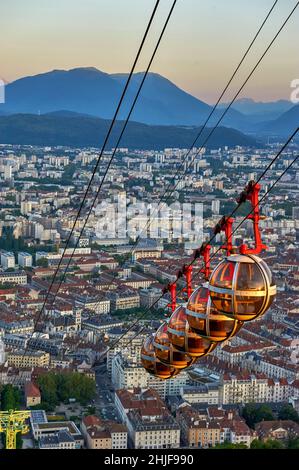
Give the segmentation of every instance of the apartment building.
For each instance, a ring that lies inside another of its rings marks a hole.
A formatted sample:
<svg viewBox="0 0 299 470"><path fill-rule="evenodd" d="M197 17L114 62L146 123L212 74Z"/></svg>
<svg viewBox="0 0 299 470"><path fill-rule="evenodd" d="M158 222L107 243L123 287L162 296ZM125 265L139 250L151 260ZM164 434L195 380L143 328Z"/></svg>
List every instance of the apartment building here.
<svg viewBox="0 0 299 470"><path fill-rule="evenodd" d="M226 404L246 403L253 402L263 402L268 401L268 378L263 375L254 375L243 373L227 373L223 375L222 394L221 403Z"/></svg>
<svg viewBox="0 0 299 470"><path fill-rule="evenodd" d="M116 354L121 352L124 357L134 358L136 362L140 361L140 357L141 347L146 336L146 334L141 332L140 334L136 336L136 331L134 330L128 331L124 329L120 328L115 328L109 330L109 337L114 344L115 341L118 340L117 344L113 347L113 343L112 346L108 351L107 356L107 371L110 378L112 374L112 362Z"/></svg>
<svg viewBox="0 0 299 470"><path fill-rule="evenodd" d="M120 287L117 291L107 293L111 303L111 311L120 310L124 310L129 309L136 308L140 306L140 298L139 293L135 290L131 288L127 287Z"/></svg>
<svg viewBox="0 0 299 470"><path fill-rule="evenodd" d="M177 419L181 429L182 435L182 445L187 447L206 448L212 447L219 443L223 442L220 423L202 418L198 412L194 410L189 406L184 406L177 414Z"/></svg>
<svg viewBox="0 0 299 470"><path fill-rule="evenodd" d="M180 428L171 415L165 414L159 411L154 413L154 416L151 411L142 413L135 411L131 411L128 415L128 429L131 441L135 449L171 449L180 447Z"/></svg>
<svg viewBox="0 0 299 470"><path fill-rule="evenodd" d="M41 367L48 366L50 362L50 354L45 352L39 351L30 351L18 350L20 351L10 352L7 355L7 361L9 366L14 366L18 368L29 367Z"/></svg>
<svg viewBox="0 0 299 470"><path fill-rule="evenodd" d="M275 358L267 356L260 359L258 363L257 368L260 372L265 374L270 377L281 378L285 378L289 380L294 380L299 379L299 364L289 363L278 358Z"/></svg>
<svg viewBox="0 0 299 470"><path fill-rule="evenodd" d="M50 435L42 436L39 441L39 449L56 450L71 450L76 449L76 442L72 435L68 431L64 430L59 430L55 435Z"/></svg>
<svg viewBox="0 0 299 470"><path fill-rule="evenodd" d="M180 448L180 429L178 424L168 410L165 403L161 398L156 391L149 389L143 392L139 389L135 389L132 393L126 390L118 390L115 394L115 403L120 416L128 429L130 443L134 448L148 449L146 448L155 449Z"/></svg>
<svg viewBox="0 0 299 470"><path fill-rule="evenodd" d="M1 266L5 269L14 269L15 267L15 258L14 253L10 252L4 252L4 250L1 254Z"/></svg>
<svg viewBox="0 0 299 470"><path fill-rule="evenodd" d="M181 396L183 400L189 403L203 403L211 405L220 403L221 391L219 384L202 384L197 386L186 386L181 389Z"/></svg>
<svg viewBox="0 0 299 470"><path fill-rule="evenodd" d="M103 314L108 314L110 311L110 300L101 295L97 290L93 289L83 289L76 293L72 292L72 295L75 300L75 304L78 308L90 310L91 311L98 315Z"/></svg>
<svg viewBox="0 0 299 470"><path fill-rule="evenodd" d="M33 263L32 255L29 253L23 252L19 252L18 255L18 265L24 267L32 267L32 261Z"/></svg>
<svg viewBox="0 0 299 470"><path fill-rule="evenodd" d="M156 303L161 296L161 290L157 288L151 287L153 288L145 289L140 289L139 293L140 297L140 305L146 308L149 308Z"/></svg>
<svg viewBox="0 0 299 470"><path fill-rule="evenodd" d="M127 441L128 433L126 427L122 424L111 421L105 421L94 415L90 415L83 418L81 425L81 430L85 440L86 445L88 449L127 449Z"/></svg>
<svg viewBox="0 0 299 470"><path fill-rule="evenodd" d="M8 283L14 284L23 285L27 284L27 275L25 272L21 272L17 271L19 272L1 272L0 275L0 282L1 284Z"/></svg>

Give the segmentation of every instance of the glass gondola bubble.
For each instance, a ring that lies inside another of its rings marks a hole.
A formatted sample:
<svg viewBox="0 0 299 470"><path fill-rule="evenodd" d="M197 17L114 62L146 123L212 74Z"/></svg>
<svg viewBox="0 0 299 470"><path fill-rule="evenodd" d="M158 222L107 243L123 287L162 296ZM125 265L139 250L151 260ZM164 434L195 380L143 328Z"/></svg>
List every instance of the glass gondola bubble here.
<svg viewBox="0 0 299 470"><path fill-rule="evenodd" d="M206 355L215 349L217 342L212 342L200 336L200 335L190 328L186 314L186 310L184 306L179 306L173 313L169 321L168 326L168 332L169 338L173 346L180 351L187 352L189 356L198 358Z"/></svg>
<svg viewBox="0 0 299 470"><path fill-rule="evenodd" d="M244 321L252 320L264 314L271 305L276 294L276 288L271 271L267 265L262 259L255 255L232 255L221 261L211 274L209 285L210 296L214 307L223 314L233 319Z"/></svg>
<svg viewBox="0 0 299 470"><path fill-rule="evenodd" d="M209 286L207 282L194 291L189 300L186 307L186 313L188 322L191 328L199 335L203 338L212 342L222 342L232 337L239 331L243 323L237 320L228 317L216 309L212 303L209 293Z"/></svg>
<svg viewBox="0 0 299 470"><path fill-rule="evenodd" d="M141 351L141 361L142 365L148 373L157 377L161 379L168 379L175 376L179 373L179 370L174 368L170 365L167 365L159 361L156 357L155 350L153 344L153 340L154 338L152 334L144 340Z"/></svg>
<svg viewBox="0 0 299 470"><path fill-rule="evenodd" d="M158 329L154 337L153 343L157 359L158 359L163 363L167 365L171 365L177 369L183 369L188 367L192 365L196 360L196 358L193 358L185 352L177 350L171 343L168 333L168 326L165 321Z"/></svg>

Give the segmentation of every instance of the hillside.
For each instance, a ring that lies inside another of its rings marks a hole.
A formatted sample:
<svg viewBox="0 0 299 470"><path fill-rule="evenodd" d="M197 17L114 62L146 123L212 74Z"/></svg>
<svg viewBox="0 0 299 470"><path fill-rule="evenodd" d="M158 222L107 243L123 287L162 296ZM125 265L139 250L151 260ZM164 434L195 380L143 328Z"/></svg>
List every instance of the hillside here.
<svg viewBox="0 0 299 470"><path fill-rule="evenodd" d="M76 147L101 147L105 137L110 121L83 115L79 115L66 112L59 112L39 116L27 114L21 114L6 116L0 116L0 143L49 146L62 145ZM127 147L131 149L162 149L169 147L188 148L191 144L200 129L195 127L169 126L150 126L135 122L130 122L121 143L121 147ZM209 148L216 148L226 145L232 147L237 145L248 146L256 146L256 140L231 128L219 127L215 132L209 142ZM120 132L121 121L117 121L107 147L115 147L116 139ZM201 143L210 130L206 129L201 138Z"/></svg>
<svg viewBox="0 0 299 470"><path fill-rule="evenodd" d="M299 103L284 113L278 118L274 120L268 122L261 125L260 130L265 133L278 135L279 136L285 136L293 132L299 125Z"/></svg>

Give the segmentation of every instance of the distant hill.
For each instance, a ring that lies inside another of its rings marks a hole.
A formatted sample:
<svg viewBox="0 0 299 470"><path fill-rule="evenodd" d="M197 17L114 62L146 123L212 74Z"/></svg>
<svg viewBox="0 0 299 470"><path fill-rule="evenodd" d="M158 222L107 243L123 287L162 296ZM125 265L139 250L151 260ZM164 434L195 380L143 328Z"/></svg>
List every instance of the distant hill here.
<svg viewBox="0 0 299 470"><path fill-rule="evenodd" d="M6 86L6 103L0 105L0 112L40 114L63 110L86 114L107 119L112 118L123 89L127 74L114 74L110 75L95 68L78 68L70 70L54 70L50 72L20 79ZM182 90L170 81L157 73L149 73L146 79L132 116L132 120L152 125L199 125L203 123L211 110L209 105ZM118 119L124 119L144 73L135 73ZM231 109L221 124L240 129L240 126L246 127L246 117L237 111ZM211 126L219 116L221 111L217 111L210 124Z"/></svg>
<svg viewBox="0 0 299 470"><path fill-rule="evenodd" d="M94 114L103 113L101 117L110 117L120 96L121 90L120 86L106 74L94 68L78 68L70 71L60 70L54 70L50 72L28 77L22 78L13 82L6 86L6 103L0 106L0 108L13 113L28 113L41 114L53 111L63 110L74 111L79 113Z"/></svg>
<svg viewBox="0 0 299 470"><path fill-rule="evenodd" d="M75 147L83 147L88 146L100 148L104 140L110 121L63 111L42 115L20 114L5 116L0 116L0 143L49 146L61 145ZM120 146L132 149L163 149L167 147L189 148L199 130L197 127L171 126L152 126L130 121ZM256 140L232 128L218 127L209 142L209 148L217 148L225 145L232 147L237 145L248 146L257 146ZM110 148L115 146L122 122L118 120L108 144ZM201 141L202 143L210 129L205 129Z"/></svg>
<svg viewBox="0 0 299 470"><path fill-rule="evenodd" d="M194 125L203 124L211 111L212 107L204 102L179 88L169 80L157 73L149 73L143 86L141 93L142 97L139 104L137 104L134 116L134 120L151 124L155 124ZM221 124L237 128L240 126L246 126L246 117L234 109L230 109ZM142 73L135 73L129 88L132 93L136 93L144 74ZM111 77L117 81L123 87L129 74L112 74ZM223 111L216 110L208 124L212 126L216 123ZM155 103L155 114L149 114L147 108L148 103Z"/></svg>
<svg viewBox="0 0 299 470"><path fill-rule="evenodd" d="M285 136L293 132L297 128L299 127L299 103L284 113L278 118L274 120L261 124L260 131L264 133L270 134L274 134L280 136Z"/></svg>
<svg viewBox="0 0 299 470"><path fill-rule="evenodd" d="M293 102L286 100L280 100L269 102L258 102L250 98L242 98L235 101L232 107L236 110L240 112L249 118L251 122L259 122L269 120L273 120L277 118L285 112L293 107ZM222 108L226 107L228 103L223 103L219 106Z"/></svg>

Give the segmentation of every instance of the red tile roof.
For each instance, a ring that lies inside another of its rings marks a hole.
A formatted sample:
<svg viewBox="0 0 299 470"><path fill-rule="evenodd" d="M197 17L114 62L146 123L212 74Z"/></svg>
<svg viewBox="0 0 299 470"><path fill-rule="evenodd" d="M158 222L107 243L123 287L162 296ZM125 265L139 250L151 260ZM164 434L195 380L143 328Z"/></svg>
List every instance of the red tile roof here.
<svg viewBox="0 0 299 470"><path fill-rule="evenodd" d="M26 382L25 385L25 394L26 398L30 397L39 398L41 397L41 394L39 389L37 385L36 385L32 382Z"/></svg>

